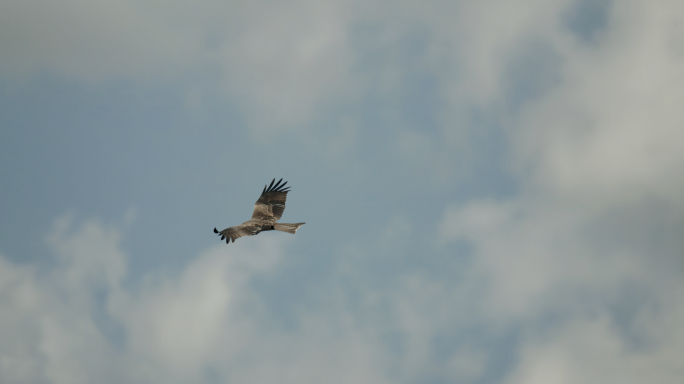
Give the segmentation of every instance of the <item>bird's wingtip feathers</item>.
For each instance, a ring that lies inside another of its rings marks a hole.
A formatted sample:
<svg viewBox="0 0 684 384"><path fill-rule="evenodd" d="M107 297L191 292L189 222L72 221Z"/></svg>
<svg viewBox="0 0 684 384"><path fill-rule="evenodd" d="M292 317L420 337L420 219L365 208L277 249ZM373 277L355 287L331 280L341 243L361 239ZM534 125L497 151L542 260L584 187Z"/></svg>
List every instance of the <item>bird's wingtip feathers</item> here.
<svg viewBox="0 0 684 384"><path fill-rule="evenodd" d="M282 177L275 185L273 188L273 190L277 190L279 186L283 179Z"/></svg>
<svg viewBox="0 0 684 384"><path fill-rule="evenodd" d="M270 192L288 192L288 191L290 187L285 187L285 185L289 182L285 181L286 182L281 184L281 183L283 181L283 177L277 182L275 182L275 177L270 184L265 185L264 189L262 190L262 194Z"/></svg>

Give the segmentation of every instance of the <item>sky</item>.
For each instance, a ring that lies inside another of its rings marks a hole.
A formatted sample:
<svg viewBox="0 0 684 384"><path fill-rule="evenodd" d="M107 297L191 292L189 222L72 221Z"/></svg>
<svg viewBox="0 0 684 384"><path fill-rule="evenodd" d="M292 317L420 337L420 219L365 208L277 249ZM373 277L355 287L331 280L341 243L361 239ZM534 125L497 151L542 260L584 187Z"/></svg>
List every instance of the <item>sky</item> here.
<svg viewBox="0 0 684 384"><path fill-rule="evenodd" d="M414 383L443 384L681 383L684 371L684 107L684 3L679 0L312 1L3 0L0 9L0 383ZM261 191L274 178L284 178L292 188L282 222L307 222L295 235L270 231L226 245L212 231L246 222Z"/></svg>

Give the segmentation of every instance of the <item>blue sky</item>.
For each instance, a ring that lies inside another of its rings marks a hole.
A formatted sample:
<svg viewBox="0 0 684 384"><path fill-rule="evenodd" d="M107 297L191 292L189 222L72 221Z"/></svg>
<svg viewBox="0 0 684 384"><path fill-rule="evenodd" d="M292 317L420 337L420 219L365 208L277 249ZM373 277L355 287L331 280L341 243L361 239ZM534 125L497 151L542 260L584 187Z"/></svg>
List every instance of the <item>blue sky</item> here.
<svg viewBox="0 0 684 384"><path fill-rule="evenodd" d="M182 2L65 0L33 3L11 1L0 4L0 176L0 381L4 383L272 383L326 382L331 383L679 383L684 372L684 303L684 178L680 169L684 161L684 10L678 1L394 1ZM292 187L282 222L307 222L295 235L269 232L225 245L211 231L247 221L263 185L282 176Z"/></svg>

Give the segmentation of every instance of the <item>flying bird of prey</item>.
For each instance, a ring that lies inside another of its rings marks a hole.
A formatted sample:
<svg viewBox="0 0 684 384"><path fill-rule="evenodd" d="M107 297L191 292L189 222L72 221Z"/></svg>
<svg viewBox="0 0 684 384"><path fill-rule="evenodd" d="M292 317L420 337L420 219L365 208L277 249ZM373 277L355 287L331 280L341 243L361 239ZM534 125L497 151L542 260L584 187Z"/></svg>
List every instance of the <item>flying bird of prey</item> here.
<svg viewBox="0 0 684 384"><path fill-rule="evenodd" d="M239 237L256 235L263 231L277 230L293 234L305 223L276 223L281 217L284 211L286 200L290 187L284 188L287 182L281 185L282 177L274 186L275 178L268 187L265 186L260 197L256 202L251 220L247 221L240 225L227 228L219 232L215 227L213 231L221 236L221 240L225 239L227 244L231 241L233 242Z"/></svg>

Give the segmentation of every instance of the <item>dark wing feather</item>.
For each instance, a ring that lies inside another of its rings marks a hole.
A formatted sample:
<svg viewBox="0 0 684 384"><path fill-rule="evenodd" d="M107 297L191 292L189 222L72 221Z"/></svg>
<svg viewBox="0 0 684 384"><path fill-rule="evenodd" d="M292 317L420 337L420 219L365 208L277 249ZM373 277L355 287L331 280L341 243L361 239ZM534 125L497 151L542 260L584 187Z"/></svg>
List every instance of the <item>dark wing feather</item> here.
<svg viewBox="0 0 684 384"><path fill-rule="evenodd" d="M245 236L252 236L258 234L260 227L256 226L239 225L239 226L230 227L218 232L215 227L213 231L221 236L221 240L226 240L226 243L233 242L238 238Z"/></svg>
<svg viewBox="0 0 684 384"><path fill-rule="evenodd" d="M260 197L255 204L255 206L252 219L275 221L279 220L284 212L286 199L290 187L285 187L287 181L281 185L282 177L274 186L275 178L268 187L265 187Z"/></svg>

